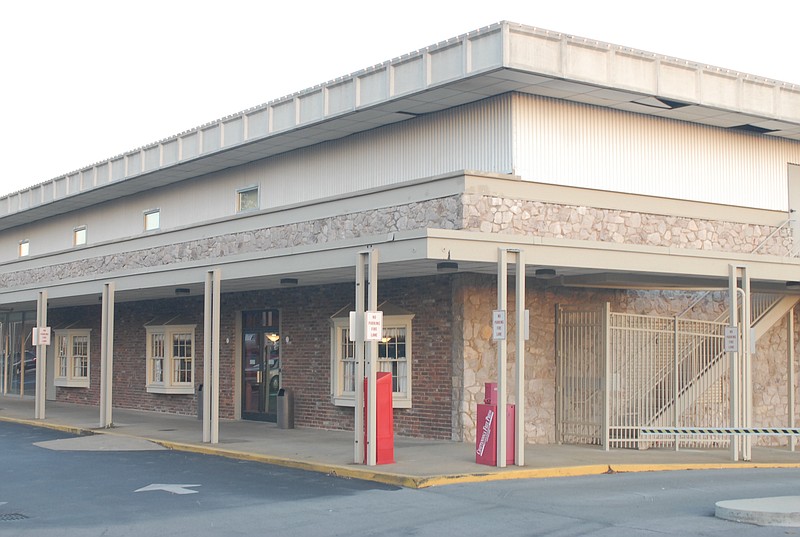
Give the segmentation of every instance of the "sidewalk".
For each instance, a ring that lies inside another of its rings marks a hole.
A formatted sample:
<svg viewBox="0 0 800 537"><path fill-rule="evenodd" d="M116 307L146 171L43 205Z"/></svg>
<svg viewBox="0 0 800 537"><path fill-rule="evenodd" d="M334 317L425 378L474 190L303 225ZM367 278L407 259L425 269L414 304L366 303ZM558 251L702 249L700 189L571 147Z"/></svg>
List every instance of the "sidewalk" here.
<svg viewBox="0 0 800 537"><path fill-rule="evenodd" d="M34 399L21 399L17 396L0 396L0 420L56 429L81 434L100 434L149 440L170 449L210 454L261 462L412 488L420 488L447 484L497 480L587 475L606 473L696 469L752 468L800 468L800 451L791 452L786 448L754 448L751 462L731 462L728 450L652 449L642 451L622 449L607 451L595 446L549 445L528 445L525 451L525 466L501 468L475 464L474 443L429 440L395 437L395 464L370 467L353 463L353 432L304 429L282 430L272 423L220 420L219 444L202 444L202 422L192 417L118 409L113 410L113 429L98 429L100 408L47 401L45 420L34 420Z"/></svg>

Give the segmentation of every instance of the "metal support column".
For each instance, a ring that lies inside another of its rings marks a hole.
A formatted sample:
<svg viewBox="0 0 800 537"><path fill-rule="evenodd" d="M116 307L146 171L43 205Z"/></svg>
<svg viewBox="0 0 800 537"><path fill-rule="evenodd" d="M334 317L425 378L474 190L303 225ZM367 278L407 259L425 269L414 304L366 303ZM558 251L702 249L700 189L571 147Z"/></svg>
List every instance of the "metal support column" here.
<svg viewBox="0 0 800 537"><path fill-rule="evenodd" d="M610 451L611 406L612 380L611 345L611 314L610 303L606 302L603 307L603 377L604 375L603 384L604 388L603 395L603 423L602 440L605 451Z"/></svg>
<svg viewBox="0 0 800 537"><path fill-rule="evenodd" d="M113 423L113 399L112 395L113 389L113 351L114 329L115 289L115 282L104 283L102 298L101 341L100 412L100 428L110 428Z"/></svg>
<svg viewBox="0 0 800 537"><path fill-rule="evenodd" d="M367 466L373 466L377 464L377 367L378 341L372 340L366 343L367 385L367 429L368 433L367 444ZM377 296L377 268L378 254L377 250L372 249L369 254L368 277L368 303L369 311L378 311Z"/></svg>
<svg viewBox="0 0 800 537"><path fill-rule="evenodd" d="M45 419L46 370L46 359L47 349L46 345L39 344L39 340L31 342L36 345L36 371L35 398L35 419ZM37 319L36 324L38 330L47 326L47 291L40 291L38 296L37 305Z"/></svg>
<svg viewBox="0 0 800 537"><path fill-rule="evenodd" d="M525 283L526 269L523 255L520 250L499 248L498 253L497 296L497 310L502 312L503 322L507 324L508 284L508 265L509 255L515 256L516 288L516 406L515 422L511 425L515 428L515 465L524 466L525 428L525 342L527 338L527 326L525 298ZM507 333L501 338L497 338L497 391L498 399L496 419L497 467L507 467L507 394Z"/></svg>
<svg viewBox="0 0 800 537"><path fill-rule="evenodd" d="M680 374L679 365L679 316L675 314L673 321L673 382L673 427L678 427L680 414L679 401L679 378ZM679 452L680 446L680 436L676 434L674 437L674 450Z"/></svg>
<svg viewBox="0 0 800 537"><path fill-rule="evenodd" d="M204 353L203 368L204 372L203 381L203 442L209 442L216 445L219 441L219 357L221 273L220 269L215 269L207 272L205 281L204 300Z"/></svg>
<svg viewBox="0 0 800 537"><path fill-rule="evenodd" d="M356 312L351 320L350 333L355 345L355 377L354 452L354 463L362 465L365 460L364 429L364 385L363 380L365 376L364 357L365 359L364 343L365 288L366 284L364 264L368 261L368 253L362 252L357 254L356 267L355 296Z"/></svg>
<svg viewBox="0 0 800 537"><path fill-rule="evenodd" d="M790 428L795 428L795 365L794 346L795 348L794 325L794 310L793 308L788 311L787 320L787 374L788 408L788 422L787 426ZM796 443L796 436L789 436L789 447L790 451L795 451Z"/></svg>
<svg viewBox="0 0 800 537"><path fill-rule="evenodd" d="M368 311L377 311L377 296L378 278L377 274L378 252L375 248L357 254L356 266L355 297L356 310L351 319L351 337L355 343L356 372L355 376L354 455L354 462L358 464L376 465L377 460L376 431L376 371L377 341L365 342L365 294L368 295ZM365 404L364 381L366 377L367 383L367 400ZM364 419L365 405L367 410L367 424ZM368 442L364 445L365 428Z"/></svg>
<svg viewBox="0 0 800 537"><path fill-rule="evenodd" d="M738 335L738 352L730 352L730 428L752 428L752 405L751 342L750 283L746 266L736 265L729 265L730 322ZM732 434L730 438L731 459L737 462L740 457L747 462L751 459L752 437Z"/></svg>
<svg viewBox="0 0 800 537"><path fill-rule="evenodd" d="M744 427L753 428L753 396L752 373L752 355L755 351L751 323L751 305L750 280L746 265L739 268L741 273L741 291L742 295L741 304L742 348L742 386ZM744 461L750 461L753 435L746 435L742 441L742 457Z"/></svg>
<svg viewBox="0 0 800 537"><path fill-rule="evenodd" d="M497 415L497 467L506 467L507 451L507 376L507 339L503 337L497 341L497 380L498 392ZM506 313L507 309L507 249L499 249L498 258L498 268L497 309Z"/></svg>
<svg viewBox="0 0 800 537"><path fill-rule="evenodd" d="M525 465L525 410L526 406L525 365L525 347L526 341L529 337L529 322L526 305L526 268L522 251L516 251L516 274L516 407L515 464L520 467Z"/></svg>
<svg viewBox="0 0 800 537"><path fill-rule="evenodd" d="M729 385L730 427L735 428L740 427L739 418L739 352L733 351L729 353ZM730 326L738 330L738 318L739 314L738 301L738 280L737 267L733 265L729 265L729 312ZM732 461L739 461L739 437L735 434L731 434L730 439L730 450Z"/></svg>

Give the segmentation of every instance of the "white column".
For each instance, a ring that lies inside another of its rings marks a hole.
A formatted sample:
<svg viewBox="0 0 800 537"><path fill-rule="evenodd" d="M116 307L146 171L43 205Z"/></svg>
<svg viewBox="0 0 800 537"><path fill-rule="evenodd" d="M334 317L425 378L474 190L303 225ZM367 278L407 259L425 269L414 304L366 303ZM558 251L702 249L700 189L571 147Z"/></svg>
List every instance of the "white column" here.
<svg viewBox="0 0 800 537"><path fill-rule="evenodd" d="M788 428L795 428L795 368L794 364L795 360L794 353L795 340L794 335L794 308L791 308L787 316L787 383L788 399ZM792 434L789 438L789 447L790 451L795 451L796 443L796 437Z"/></svg>
<svg viewBox="0 0 800 537"><path fill-rule="evenodd" d="M603 445L605 451L610 451L611 404L612 373L611 360L611 315L610 302L605 302L603 309L603 362L604 378L603 401Z"/></svg>
<svg viewBox="0 0 800 537"><path fill-rule="evenodd" d="M738 365L739 353L735 352L729 352L729 363L730 371L729 375L730 419L729 427L739 427L739 369ZM733 327L738 327L738 272L737 267L733 265L729 265L729 324ZM739 440L738 435L732 434L730 437L730 450L732 461L739 461Z"/></svg>
<svg viewBox="0 0 800 537"><path fill-rule="evenodd" d="M365 433L364 424L364 396L365 360L364 343L365 291L365 269L366 253L362 252L356 255L355 303L356 311L350 327L351 331L351 336L355 344L355 358L356 366L355 377L354 452L354 463L363 464L365 460L365 452L364 437Z"/></svg>
<svg viewBox="0 0 800 537"><path fill-rule="evenodd" d="M112 409L113 405L112 395L113 391L113 350L114 326L115 282L104 283L102 298L101 341L100 418L100 428L106 428L111 427L113 423Z"/></svg>
<svg viewBox="0 0 800 537"><path fill-rule="evenodd" d="M213 326L212 319L212 312L214 272L209 270L206 274L204 292L204 325L203 334L204 334L203 375L202 411L203 435L202 442L207 443L211 441L211 401L210 392L212 388L211 378L212 335Z"/></svg>
<svg viewBox="0 0 800 537"><path fill-rule="evenodd" d="M743 358L742 367L742 383L744 411L744 427L753 428L753 397L752 374L752 356L755 344L751 328L750 281L747 266L741 266L742 292L742 313L741 317L742 327L742 354ZM751 461L752 435L745 435L742 441L743 445L743 460Z"/></svg>
<svg viewBox="0 0 800 537"><path fill-rule="evenodd" d="M211 362L212 362L210 414L211 414L210 431L210 442L216 445L219 441L219 388L220 368L219 359L220 349L219 340L220 336L221 298L221 269L213 269L212 318L212 335Z"/></svg>
<svg viewBox="0 0 800 537"><path fill-rule="evenodd" d="M38 340L31 342L36 345L36 373L35 396L35 419L45 419L46 369L46 360L47 346L39 344ZM37 319L36 326L40 329L47 326L47 291L40 291L38 296L37 305Z"/></svg>
<svg viewBox="0 0 800 537"><path fill-rule="evenodd" d="M526 306L526 268L522 251L516 251L516 258L516 343L517 348L516 355L516 411L515 462L517 466L524 466L525 434L525 414L526 400L525 377L525 349L529 321Z"/></svg>
<svg viewBox="0 0 800 537"><path fill-rule="evenodd" d="M377 464L376 430L377 426L377 399L376 395L377 381L377 365L378 341L372 340L367 343L366 348L368 369L367 382L367 429L368 433L367 446L367 466L373 466ZM378 311L377 295L378 281L377 269L378 253L377 249L371 249L368 256L368 303L369 311Z"/></svg>
<svg viewBox="0 0 800 537"><path fill-rule="evenodd" d="M497 444L497 467L506 467L507 447L507 421L506 417L507 385L507 376L506 372L507 360L507 341L505 337L497 341L497 378L498 391L496 440ZM507 251L501 248L498 252L498 267L497 310L507 312ZM506 328L507 326L507 315L506 317Z"/></svg>

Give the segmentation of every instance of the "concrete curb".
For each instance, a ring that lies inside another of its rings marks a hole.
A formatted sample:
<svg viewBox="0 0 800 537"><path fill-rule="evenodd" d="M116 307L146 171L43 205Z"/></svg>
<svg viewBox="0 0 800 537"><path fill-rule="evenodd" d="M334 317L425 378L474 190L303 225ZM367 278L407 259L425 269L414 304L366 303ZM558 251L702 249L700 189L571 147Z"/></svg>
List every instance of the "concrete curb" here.
<svg viewBox="0 0 800 537"><path fill-rule="evenodd" d="M783 496L777 497L731 500L717 502L715 508L715 516L720 519L763 526L800 527L800 496Z"/></svg>
<svg viewBox="0 0 800 537"><path fill-rule="evenodd" d="M160 445L170 450L219 456L240 460L245 460L310 471L348 479L358 479L406 488L419 489L437 486L521 479L535 479L586 476L606 474L693 470L711 470L769 468L800 468L800 463L684 463L662 464L625 464L613 465L603 464L541 468L521 468L511 467L499 472L480 472L465 474L448 474L429 476L410 475L385 471L372 467L313 462L309 461L228 449L205 444L184 443L127 434L108 429L91 429L74 426L0 416L0 421L51 429L78 435L107 434L141 439Z"/></svg>

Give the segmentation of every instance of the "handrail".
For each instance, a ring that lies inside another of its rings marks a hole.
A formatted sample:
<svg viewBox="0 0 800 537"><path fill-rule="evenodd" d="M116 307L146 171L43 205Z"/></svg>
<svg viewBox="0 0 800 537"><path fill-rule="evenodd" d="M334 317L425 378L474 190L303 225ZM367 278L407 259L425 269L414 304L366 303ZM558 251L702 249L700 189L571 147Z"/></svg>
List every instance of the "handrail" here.
<svg viewBox="0 0 800 537"><path fill-rule="evenodd" d="M785 226L794 219L791 217L781 224L771 233L756 246L750 253L755 253L769 240L778 232Z"/></svg>

